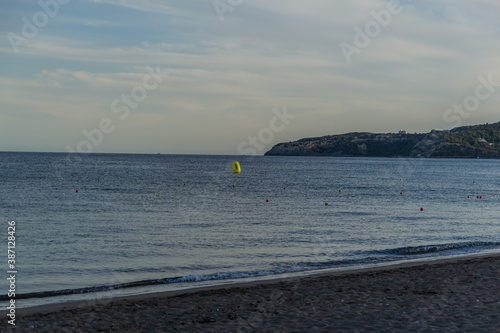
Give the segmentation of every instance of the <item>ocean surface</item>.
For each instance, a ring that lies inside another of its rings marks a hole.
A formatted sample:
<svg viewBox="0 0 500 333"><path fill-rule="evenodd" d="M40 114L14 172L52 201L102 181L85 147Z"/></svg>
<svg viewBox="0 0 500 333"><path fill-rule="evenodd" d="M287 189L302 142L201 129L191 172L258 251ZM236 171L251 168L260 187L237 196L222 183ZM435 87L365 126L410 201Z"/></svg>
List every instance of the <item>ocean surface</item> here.
<svg viewBox="0 0 500 333"><path fill-rule="evenodd" d="M500 253L500 160L347 158L317 157L225 156L102 154L72 155L60 153L6 153L0 153L0 184L1 216L3 233L0 252L4 254L4 270L7 277L8 221L15 221L16 306L24 307L67 301L95 302L106 297L128 295L298 274L307 274L327 269L345 269L362 266L480 253ZM2 309L7 303L8 281L3 278L0 297ZM243 173L234 175L230 164L239 160Z"/></svg>

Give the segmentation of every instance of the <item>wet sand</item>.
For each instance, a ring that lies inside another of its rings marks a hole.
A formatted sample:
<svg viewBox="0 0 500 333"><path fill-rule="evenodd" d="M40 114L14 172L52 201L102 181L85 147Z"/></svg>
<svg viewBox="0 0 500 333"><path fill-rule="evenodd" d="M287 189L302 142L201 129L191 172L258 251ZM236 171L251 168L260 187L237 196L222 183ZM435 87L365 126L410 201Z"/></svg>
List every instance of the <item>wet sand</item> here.
<svg viewBox="0 0 500 333"><path fill-rule="evenodd" d="M204 288L187 291L170 292L96 301L92 303L70 303L25 309L18 309L15 328L7 324L4 310L2 331L23 332L500 332L500 254L474 258L433 261L354 271L328 273L299 278L291 278Z"/></svg>

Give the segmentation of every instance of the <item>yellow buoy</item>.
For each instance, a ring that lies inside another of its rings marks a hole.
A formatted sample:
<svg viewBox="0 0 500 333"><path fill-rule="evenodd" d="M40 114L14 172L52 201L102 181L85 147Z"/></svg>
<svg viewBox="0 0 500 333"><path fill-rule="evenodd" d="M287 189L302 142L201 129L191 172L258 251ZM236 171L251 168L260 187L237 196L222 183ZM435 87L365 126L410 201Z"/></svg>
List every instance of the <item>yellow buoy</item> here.
<svg viewBox="0 0 500 333"><path fill-rule="evenodd" d="M235 173L239 173L241 172L241 168L239 163L236 161L232 163L233 172Z"/></svg>
<svg viewBox="0 0 500 333"><path fill-rule="evenodd" d="M328 202L325 202L325 206L328 206Z"/></svg>

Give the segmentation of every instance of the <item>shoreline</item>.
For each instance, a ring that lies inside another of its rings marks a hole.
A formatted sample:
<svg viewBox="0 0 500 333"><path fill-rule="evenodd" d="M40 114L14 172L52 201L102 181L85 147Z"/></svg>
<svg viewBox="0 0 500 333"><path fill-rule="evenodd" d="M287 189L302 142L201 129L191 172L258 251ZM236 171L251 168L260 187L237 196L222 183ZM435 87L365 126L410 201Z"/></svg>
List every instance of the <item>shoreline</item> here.
<svg viewBox="0 0 500 333"><path fill-rule="evenodd" d="M366 265L328 268L315 271L303 271L292 273L286 273L274 275L262 276L255 278L248 278L213 281L217 283L204 286L191 286L183 288L164 291L148 292L123 296L99 297L101 293L108 293L109 291L85 293L84 295L90 295L94 294L96 297L88 299L55 302L41 305L27 306L16 308L16 312L26 315L55 312L64 309L68 309L81 308L81 303L97 303L101 305L116 301L131 300L146 300L152 298L174 297L185 294L190 294L202 291L250 287L258 285L264 285L310 278L329 276L333 277L354 274L375 272L424 265L428 265L452 262L479 258L500 256L500 253L480 253L443 257L433 257ZM2 308L0 311L0 315L4 315L8 312ZM47 297L48 299L60 297L58 296ZM157 285L160 286L170 286L168 285ZM33 299L41 299L37 297Z"/></svg>
<svg viewBox="0 0 500 333"><path fill-rule="evenodd" d="M82 308L82 303L94 303L100 305L129 300L146 300L160 298L167 298L174 297L186 294L192 294L200 292L252 287L263 285L271 285L286 282L295 282L299 280L311 278L334 277L338 277L355 274L372 273L395 270L402 268L409 268L427 265L444 264L475 259L500 257L500 253L480 253L440 258L433 258L417 259L401 262L366 265L359 267L351 267L333 268L316 271L305 271L301 272L280 274L276 276L264 276L252 281L245 281L231 280L225 284L223 279L219 284L204 286L196 286L173 290L165 291L143 293L134 295L107 297L101 298L97 297L89 300L79 300L63 302L57 302L44 305L40 305L17 308L17 312L22 315L45 314L62 310L70 310L78 308ZM1 309L0 315L4 315L8 311ZM246 280L249 278L245 278L241 280Z"/></svg>
<svg viewBox="0 0 500 333"><path fill-rule="evenodd" d="M17 309L18 325L27 329L35 328L37 332L46 327L50 331L72 324L71 332L90 328L111 331L119 331L130 326L167 329L212 331L245 328L249 331L260 330L271 325L274 329L300 327L304 330L318 325L318 331L328 331L336 323L341 327L359 330L361 326L379 330L385 327L408 329L425 321L427 328L432 327L442 331L446 323L460 323L461 327L478 328L496 324L500 319L500 253L461 256L332 272L320 272L307 275L228 284L105 299L93 302L72 302ZM291 314L303 319L303 323L297 322ZM478 317L470 316L472 310Z"/></svg>

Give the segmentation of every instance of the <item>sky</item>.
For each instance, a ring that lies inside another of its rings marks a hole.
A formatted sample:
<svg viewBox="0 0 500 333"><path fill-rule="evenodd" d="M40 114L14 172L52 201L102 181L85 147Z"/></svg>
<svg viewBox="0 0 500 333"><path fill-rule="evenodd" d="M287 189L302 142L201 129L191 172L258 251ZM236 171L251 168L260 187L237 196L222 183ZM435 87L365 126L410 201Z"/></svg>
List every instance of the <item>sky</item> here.
<svg viewBox="0 0 500 333"><path fill-rule="evenodd" d="M353 132L427 132L436 128L448 129L458 126L499 122L500 93L500 2L496 0L385 1L373 0L135 0L2 0L0 4L0 151L155 153L184 154L262 154L275 144L310 137Z"/></svg>

